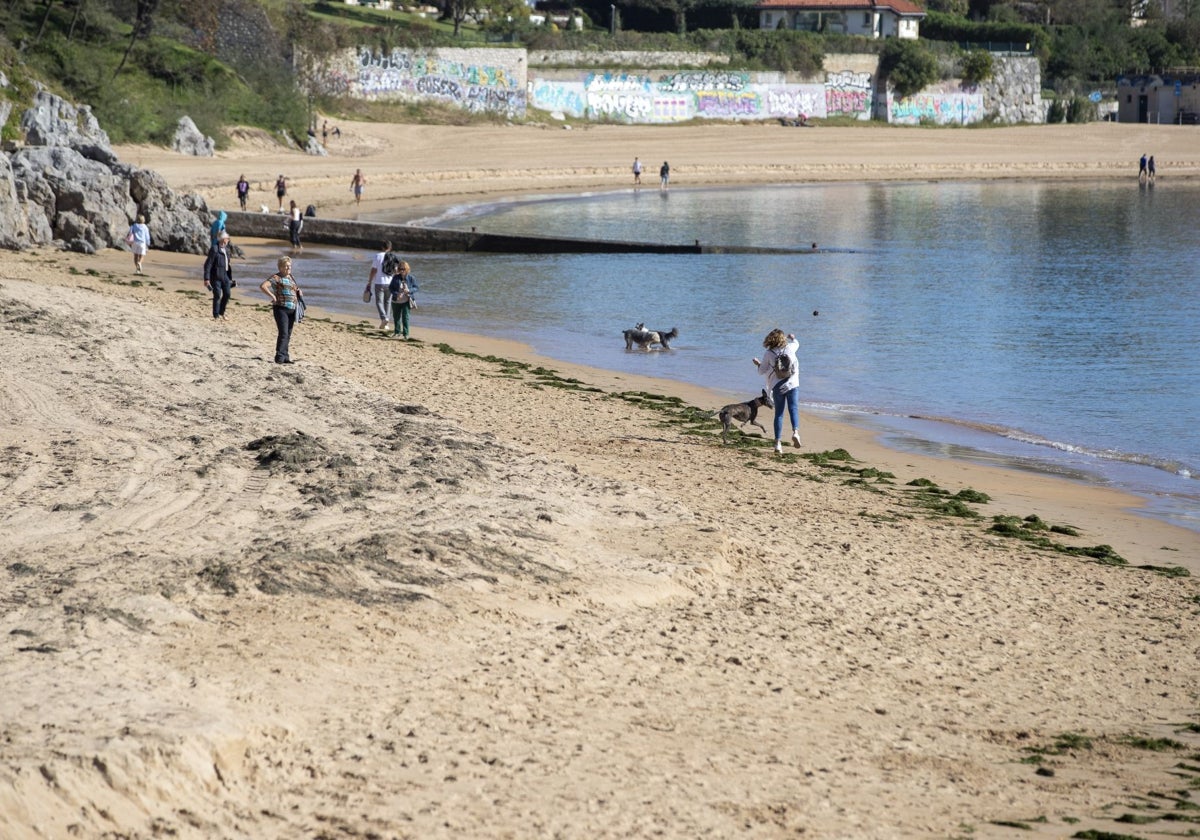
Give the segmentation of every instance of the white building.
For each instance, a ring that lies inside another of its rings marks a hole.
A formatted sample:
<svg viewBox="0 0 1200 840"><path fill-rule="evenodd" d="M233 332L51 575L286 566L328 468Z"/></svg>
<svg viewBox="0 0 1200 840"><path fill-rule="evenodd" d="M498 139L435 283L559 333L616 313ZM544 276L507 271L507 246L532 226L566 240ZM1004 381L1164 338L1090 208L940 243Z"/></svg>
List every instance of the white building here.
<svg viewBox="0 0 1200 840"><path fill-rule="evenodd" d="M755 7L760 16L760 29L786 29L859 35L875 38L894 37L914 39L918 37L920 20L924 18L926 12L912 0L760 0Z"/></svg>

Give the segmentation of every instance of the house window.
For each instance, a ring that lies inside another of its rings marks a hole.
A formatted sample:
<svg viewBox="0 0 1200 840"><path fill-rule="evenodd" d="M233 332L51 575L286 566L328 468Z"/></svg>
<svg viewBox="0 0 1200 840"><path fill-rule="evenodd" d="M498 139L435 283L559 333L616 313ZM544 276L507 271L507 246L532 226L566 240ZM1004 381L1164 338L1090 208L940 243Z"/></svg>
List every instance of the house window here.
<svg viewBox="0 0 1200 840"><path fill-rule="evenodd" d="M871 27L871 12L864 12L863 22L863 26L867 28Z"/></svg>
<svg viewBox="0 0 1200 840"><path fill-rule="evenodd" d="M764 12L764 28L769 28L772 24L772 13L768 12Z"/></svg>

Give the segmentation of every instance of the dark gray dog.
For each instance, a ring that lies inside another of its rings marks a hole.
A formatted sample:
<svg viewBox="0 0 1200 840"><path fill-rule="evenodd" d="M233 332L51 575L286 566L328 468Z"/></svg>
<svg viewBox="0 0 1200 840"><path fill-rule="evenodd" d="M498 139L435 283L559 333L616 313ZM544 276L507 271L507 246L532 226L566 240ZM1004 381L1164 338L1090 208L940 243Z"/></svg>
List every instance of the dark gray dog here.
<svg viewBox="0 0 1200 840"><path fill-rule="evenodd" d="M719 411L718 416L723 428L722 436L723 442L728 443L727 436L733 422L737 422L742 428L747 422L759 428L766 435L766 429L756 420L759 407L774 408L773 400L769 392L763 389L760 395L751 400L746 402L727 405Z"/></svg>

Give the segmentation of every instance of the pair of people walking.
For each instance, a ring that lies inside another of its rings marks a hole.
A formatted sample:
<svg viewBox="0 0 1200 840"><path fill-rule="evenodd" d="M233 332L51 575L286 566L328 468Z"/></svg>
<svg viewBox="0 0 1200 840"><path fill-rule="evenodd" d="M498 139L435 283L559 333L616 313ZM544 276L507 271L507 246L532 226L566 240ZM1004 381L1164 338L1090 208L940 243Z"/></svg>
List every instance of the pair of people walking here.
<svg viewBox="0 0 1200 840"><path fill-rule="evenodd" d="M382 250L374 256L363 296L365 302L374 301L380 321L379 329L386 330L390 321L393 326L393 336L402 336L405 340L409 338L411 310L416 308L415 294L417 287L409 265L393 250L391 241L384 241Z"/></svg>

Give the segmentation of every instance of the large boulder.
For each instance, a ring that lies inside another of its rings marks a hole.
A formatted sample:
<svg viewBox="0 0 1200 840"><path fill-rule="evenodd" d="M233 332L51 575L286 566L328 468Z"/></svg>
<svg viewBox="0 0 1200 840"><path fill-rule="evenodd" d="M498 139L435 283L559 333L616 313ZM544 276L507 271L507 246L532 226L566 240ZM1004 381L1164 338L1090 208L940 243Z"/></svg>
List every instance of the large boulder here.
<svg viewBox="0 0 1200 840"><path fill-rule="evenodd" d="M138 214L145 216L156 248L202 254L208 246L209 213L205 201L196 194L175 194L157 173L122 164L113 152L107 136L86 106L77 107L41 90L20 120L28 145L0 156L0 247L17 248L48 244L88 254L109 247L125 248L124 236Z"/></svg>
<svg viewBox="0 0 1200 840"><path fill-rule="evenodd" d="M103 164L86 158L74 149L61 146L21 148L12 157L14 177L29 200L44 212L54 232L54 238L70 250L91 253L121 242L138 209L129 196L128 181Z"/></svg>
<svg viewBox="0 0 1200 840"><path fill-rule="evenodd" d="M215 148L215 143L213 139L202 134L191 118L185 115L179 119L171 144L172 151L194 156L213 157Z"/></svg>
<svg viewBox="0 0 1200 840"><path fill-rule="evenodd" d="M7 156L0 153L0 248L18 249L31 245L27 219L18 197L11 164Z"/></svg>
<svg viewBox="0 0 1200 840"><path fill-rule="evenodd" d="M121 165L114 169L128 177L128 193L146 220L155 247L167 250L203 254L209 246L210 215L205 200L196 193L178 193L170 189L165 180L155 171Z"/></svg>
<svg viewBox="0 0 1200 840"><path fill-rule="evenodd" d="M82 105L77 107L55 95L40 89L34 96L32 107L25 111L21 119L20 126L25 135L25 142L32 146L65 146L73 148L94 148L111 152L111 145L107 134L101 127L88 106Z"/></svg>

